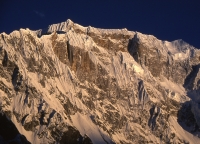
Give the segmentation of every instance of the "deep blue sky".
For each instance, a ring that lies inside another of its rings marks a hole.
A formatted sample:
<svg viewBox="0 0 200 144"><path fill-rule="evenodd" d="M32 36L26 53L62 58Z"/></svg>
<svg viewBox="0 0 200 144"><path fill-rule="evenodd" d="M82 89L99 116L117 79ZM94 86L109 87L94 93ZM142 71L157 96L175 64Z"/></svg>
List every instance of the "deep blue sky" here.
<svg viewBox="0 0 200 144"><path fill-rule="evenodd" d="M147 34L155 35L158 39L171 41L178 39L182 39L185 41L198 48L200 48L200 0L75 0L74 2L66 0L0 0L0 33L3 32L9 33L14 30L18 30L20 28L29 28L33 30L44 28L51 24L58 23L70 19L75 22L81 25L86 26L90 25L90 26L102 28L126 28L129 30L141 32Z"/></svg>

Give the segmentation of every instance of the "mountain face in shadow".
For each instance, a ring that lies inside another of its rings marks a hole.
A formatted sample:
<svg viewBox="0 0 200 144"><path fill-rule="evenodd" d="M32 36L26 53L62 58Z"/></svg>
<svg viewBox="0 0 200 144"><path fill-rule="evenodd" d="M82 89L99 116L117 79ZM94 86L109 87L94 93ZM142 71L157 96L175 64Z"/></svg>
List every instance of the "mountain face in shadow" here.
<svg viewBox="0 0 200 144"><path fill-rule="evenodd" d="M5 114L0 114L0 124L1 122L0 129L0 143L4 144L2 143L8 144L6 143L13 144L32 144L29 141L28 142L25 136L20 134L16 127L12 122L13 121L9 120Z"/></svg>

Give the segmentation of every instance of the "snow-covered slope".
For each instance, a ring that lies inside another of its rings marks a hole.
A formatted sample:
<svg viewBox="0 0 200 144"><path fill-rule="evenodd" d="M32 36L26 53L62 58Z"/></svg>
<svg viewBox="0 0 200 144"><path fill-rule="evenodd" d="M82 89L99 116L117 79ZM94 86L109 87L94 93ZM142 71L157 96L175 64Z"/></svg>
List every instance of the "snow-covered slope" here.
<svg viewBox="0 0 200 144"><path fill-rule="evenodd" d="M200 117L198 104L199 96L199 62L200 51L181 40L177 40L172 42L162 41L151 35L147 35L125 29L103 29L95 28L90 26L84 27L73 22L70 19L65 22L51 25L46 29L34 31L27 29L21 29L18 31L14 31L8 35L4 33L0 34L0 102L1 114L0 121L8 121L14 124L15 128L15 132L12 137L6 138L0 126L0 142L8 142L9 140L27 143L53 143L57 142L62 143L93 143L97 144L108 143L188 143L199 143L199 121ZM5 124L5 128L10 127Z"/></svg>

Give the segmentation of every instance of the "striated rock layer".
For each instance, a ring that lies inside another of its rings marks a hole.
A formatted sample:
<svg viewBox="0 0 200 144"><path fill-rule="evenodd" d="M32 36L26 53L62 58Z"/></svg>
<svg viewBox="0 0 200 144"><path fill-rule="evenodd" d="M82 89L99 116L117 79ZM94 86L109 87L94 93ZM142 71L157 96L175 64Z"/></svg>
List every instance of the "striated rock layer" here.
<svg viewBox="0 0 200 144"><path fill-rule="evenodd" d="M14 31L8 35L4 33L0 34L0 108L1 112L0 117L0 122L4 127L0 126L0 142L3 143L15 142L20 143L53 143L57 142L61 143L93 143L97 144L110 143L124 144L135 143L200 143L199 135L200 119L199 94L200 76L199 72L200 64L200 51L182 40L177 40L172 42L162 41L151 35L145 35L138 32L129 31L126 29L102 29L91 27L83 27L69 20L65 22L51 25L46 29L34 31L27 29L21 29L18 31ZM3 130L9 130L12 135L8 137Z"/></svg>

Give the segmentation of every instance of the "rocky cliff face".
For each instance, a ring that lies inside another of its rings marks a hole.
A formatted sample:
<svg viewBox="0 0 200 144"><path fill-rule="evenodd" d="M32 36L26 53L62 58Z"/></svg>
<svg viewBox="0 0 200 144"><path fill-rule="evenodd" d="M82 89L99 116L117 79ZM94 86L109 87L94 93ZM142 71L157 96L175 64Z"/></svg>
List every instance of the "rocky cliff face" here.
<svg viewBox="0 0 200 144"><path fill-rule="evenodd" d="M27 29L21 29L18 31L14 31L8 35L4 33L0 34L0 118L1 124L5 126L0 128L0 141L7 143L11 142L26 143L89 143L101 144L106 143L193 143L200 142L199 135L200 118L199 99L199 82L200 76L199 72L200 56L200 51L181 40L170 42L159 40L153 36L130 31L126 29L103 29L81 26L69 20L62 23L51 25L46 29L34 31ZM4 129L10 130L13 134L9 138L3 133ZM9 127L11 122L14 127Z"/></svg>

